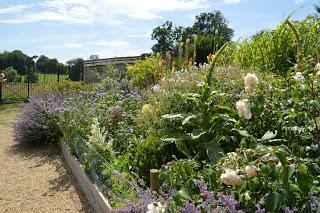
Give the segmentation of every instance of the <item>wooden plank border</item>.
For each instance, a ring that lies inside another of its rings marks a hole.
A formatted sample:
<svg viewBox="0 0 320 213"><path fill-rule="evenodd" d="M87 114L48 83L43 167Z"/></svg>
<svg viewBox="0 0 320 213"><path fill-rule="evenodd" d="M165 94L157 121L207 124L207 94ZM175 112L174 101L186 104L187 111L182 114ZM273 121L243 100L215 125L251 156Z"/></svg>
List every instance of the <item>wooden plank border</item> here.
<svg viewBox="0 0 320 213"><path fill-rule="evenodd" d="M94 209L96 213L110 213L112 212L112 208L107 200L96 185L92 183L92 182L85 171L81 166L77 159L71 154L70 150L69 150L64 142L61 142L61 148L64 158L65 159L73 174L85 195L88 200Z"/></svg>

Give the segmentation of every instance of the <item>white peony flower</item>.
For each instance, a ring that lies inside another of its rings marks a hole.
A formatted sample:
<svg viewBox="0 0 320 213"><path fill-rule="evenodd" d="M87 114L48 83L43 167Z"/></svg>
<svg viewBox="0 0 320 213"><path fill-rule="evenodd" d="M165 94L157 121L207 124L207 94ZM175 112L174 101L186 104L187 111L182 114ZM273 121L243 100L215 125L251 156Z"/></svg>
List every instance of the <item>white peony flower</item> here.
<svg viewBox="0 0 320 213"><path fill-rule="evenodd" d="M236 107L239 113L239 116L242 117L243 117L248 120L251 119L252 115L250 108L249 109L248 104L249 100L247 99L243 99L245 100L240 100L236 103Z"/></svg>
<svg viewBox="0 0 320 213"><path fill-rule="evenodd" d="M258 84L258 79L255 73L251 74L252 73L248 73L245 77L244 82L246 91L250 92L252 89L256 88L256 87Z"/></svg>
<svg viewBox="0 0 320 213"><path fill-rule="evenodd" d="M223 183L227 185L236 186L236 185L240 184L241 180L240 176L236 174L236 171L228 169L227 169L226 168L225 173L222 174L220 178L221 178Z"/></svg>
<svg viewBox="0 0 320 213"><path fill-rule="evenodd" d="M165 212L165 209L163 205L159 202L153 202L155 203L148 204L147 209L148 209L146 213L161 213Z"/></svg>
<svg viewBox="0 0 320 213"><path fill-rule="evenodd" d="M257 169L255 165L249 165L245 167L245 171L247 176L250 177L256 176L257 174Z"/></svg>
<svg viewBox="0 0 320 213"><path fill-rule="evenodd" d="M296 72L296 74L292 77L298 82L299 82L303 83L305 80L305 79L301 72Z"/></svg>

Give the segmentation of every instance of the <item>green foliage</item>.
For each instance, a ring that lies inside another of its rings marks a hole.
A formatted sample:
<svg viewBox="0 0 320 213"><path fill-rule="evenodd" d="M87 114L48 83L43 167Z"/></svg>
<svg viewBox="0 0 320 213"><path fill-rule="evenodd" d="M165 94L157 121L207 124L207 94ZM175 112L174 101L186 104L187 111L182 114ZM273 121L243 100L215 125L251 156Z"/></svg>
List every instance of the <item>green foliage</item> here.
<svg viewBox="0 0 320 213"><path fill-rule="evenodd" d="M16 70L11 67L6 68L3 72L3 73L5 76L7 82L15 82L20 80L22 79L18 77L18 74Z"/></svg>
<svg viewBox="0 0 320 213"><path fill-rule="evenodd" d="M151 36L152 40L157 40L157 44L155 44L152 48L153 52L158 53L162 53L163 56L167 51L172 51L174 46L174 30L172 24L172 22L168 21L167 21L161 26L159 26L154 29Z"/></svg>
<svg viewBox="0 0 320 213"><path fill-rule="evenodd" d="M231 40L233 36L233 29L229 28L227 21L219 10L207 13L201 13L195 17L195 22L192 26L184 28L180 26L173 28L171 21L167 21L161 26L156 27L153 31L152 35L152 39L158 42L152 47L153 53L161 53L163 57L167 51L173 52L179 55L179 47L182 41L186 41L188 39L193 39L194 36L202 36L203 38L200 43L200 47L203 47L198 52L201 54L199 63L203 63L208 55L203 56L202 54L213 53L212 42L209 38L214 37L220 38L219 39L220 46L224 43ZM201 51L205 48L205 52ZM217 47L216 50L221 47ZM204 42L209 42L205 44ZM209 50L206 48L211 48Z"/></svg>
<svg viewBox="0 0 320 213"><path fill-rule="evenodd" d="M65 95L65 96L69 96L75 94L85 91L92 91L93 89L93 85L89 84L84 84L80 82L71 81L67 80L62 80L57 83L51 85L50 89L58 92Z"/></svg>
<svg viewBox="0 0 320 213"><path fill-rule="evenodd" d="M34 72L29 72L26 76L24 80L25 83L37 83L39 79L38 76L38 74Z"/></svg>
<svg viewBox="0 0 320 213"><path fill-rule="evenodd" d="M261 71L270 72L284 76L288 75L288 71L296 64L300 64L296 59L307 58L311 58L315 59L319 53L319 48L315 48L313 47L319 43L318 18L309 15L305 20L298 22L293 22L292 26L296 25L297 32L295 34L288 24L288 21L285 21L279 25L276 29L263 31L259 34L254 36L251 40L247 39L241 43L232 45L233 48L226 52L223 59L224 65L226 60L235 65L239 65L245 69L258 69ZM297 42L296 37L299 33L301 41ZM297 46L300 51L297 55Z"/></svg>
<svg viewBox="0 0 320 213"><path fill-rule="evenodd" d="M47 73L45 74L52 73L60 73L61 75L66 73L66 66L63 64L59 63L57 59L51 59L43 55L42 55L37 59L36 63L36 67L38 72L43 73Z"/></svg>
<svg viewBox="0 0 320 213"><path fill-rule="evenodd" d="M133 144L133 148L130 150L131 158L130 164L140 177L149 182L149 176L150 170L155 168L160 169L162 165L172 160L172 155L176 153L174 147L169 145L165 145L155 133L149 133L146 139L141 141L137 141Z"/></svg>
<svg viewBox="0 0 320 213"><path fill-rule="evenodd" d="M77 58L75 59L74 59L67 61L67 69L69 77L70 80L74 81L78 81L82 80L82 76L84 71L84 60L81 58Z"/></svg>
<svg viewBox="0 0 320 213"><path fill-rule="evenodd" d="M130 65L127 67L129 75L130 75L132 82L135 86L144 87L154 84L160 79L157 75L159 68L160 56L156 55L151 55L153 56L147 57L143 60L141 60L137 61L134 65Z"/></svg>

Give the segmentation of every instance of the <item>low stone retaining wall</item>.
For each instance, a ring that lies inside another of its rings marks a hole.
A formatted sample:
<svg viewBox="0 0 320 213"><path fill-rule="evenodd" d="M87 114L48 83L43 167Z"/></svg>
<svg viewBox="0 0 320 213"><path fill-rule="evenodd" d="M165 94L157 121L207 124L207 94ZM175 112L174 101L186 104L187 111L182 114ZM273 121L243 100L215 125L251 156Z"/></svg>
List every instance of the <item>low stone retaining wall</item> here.
<svg viewBox="0 0 320 213"><path fill-rule="evenodd" d="M107 200L95 184L92 183L92 182L85 171L77 160L71 153L70 151L65 144L66 143L61 142L61 147L64 158L66 161L76 179L89 202L97 213L107 213L112 212L112 209Z"/></svg>

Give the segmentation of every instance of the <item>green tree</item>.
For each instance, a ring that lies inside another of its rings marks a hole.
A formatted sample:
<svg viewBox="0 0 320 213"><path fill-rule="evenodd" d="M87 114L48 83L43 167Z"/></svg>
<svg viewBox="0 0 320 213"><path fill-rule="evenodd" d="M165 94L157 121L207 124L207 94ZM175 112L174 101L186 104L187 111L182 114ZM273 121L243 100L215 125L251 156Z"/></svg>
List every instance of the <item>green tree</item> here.
<svg viewBox="0 0 320 213"><path fill-rule="evenodd" d="M157 42L152 48L153 52L157 52L162 53L163 56L167 51L172 51L174 47L174 30L173 25L171 21L166 21L163 25L159 26L154 29L153 30L151 37L152 37L152 40L156 40Z"/></svg>
<svg viewBox="0 0 320 213"><path fill-rule="evenodd" d="M73 81L80 81L81 79L81 75L83 74L84 68L84 60L81 58L77 58L69 61L67 61L67 67L68 71L69 79Z"/></svg>
<svg viewBox="0 0 320 213"><path fill-rule="evenodd" d="M99 56L97 55L90 55L89 60L98 60L99 58Z"/></svg>
<svg viewBox="0 0 320 213"><path fill-rule="evenodd" d="M193 26L192 27L192 33L196 35L200 35L211 36L215 35L220 37L224 39L225 41L229 41L232 39L234 31L233 29L229 28L227 20L224 17L222 13L218 10L216 10L216 11L208 13L200 13L202 14L196 16L196 20Z"/></svg>

